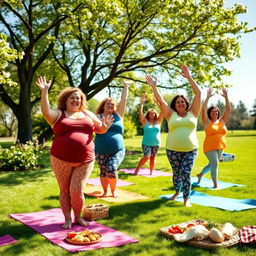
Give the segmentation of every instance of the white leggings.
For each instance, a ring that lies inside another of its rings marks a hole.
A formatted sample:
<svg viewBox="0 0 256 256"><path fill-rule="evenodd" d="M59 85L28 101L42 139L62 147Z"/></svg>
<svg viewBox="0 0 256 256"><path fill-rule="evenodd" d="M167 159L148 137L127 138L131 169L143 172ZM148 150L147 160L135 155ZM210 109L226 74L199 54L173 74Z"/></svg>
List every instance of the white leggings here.
<svg viewBox="0 0 256 256"><path fill-rule="evenodd" d="M220 150L215 150L205 153L206 156L209 161L209 162L203 169L201 173L203 175L211 171L211 177L213 178L217 178L218 176L218 168L219 160L222 154L223 150L224 149L218 149Z"/></svg>

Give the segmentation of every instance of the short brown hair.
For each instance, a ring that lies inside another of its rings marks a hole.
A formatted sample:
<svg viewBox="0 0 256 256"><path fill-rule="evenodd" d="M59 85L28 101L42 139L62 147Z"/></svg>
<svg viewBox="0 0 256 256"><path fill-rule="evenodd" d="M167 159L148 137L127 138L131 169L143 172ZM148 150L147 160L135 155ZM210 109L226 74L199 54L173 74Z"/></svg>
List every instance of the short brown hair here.
<svg viewBox="0 0 256 256"><path fill-rule="evenodd" d="M207 111L207 115L210 120L211 120L210 114L213 109L216 109L218 113L218 117L217 117L219 120L220 116L220 111L218 107L212 107L214 106L210 107Z"/></svg>
<svg viewBox="0 0 256 256"><path fill-rule="evenodd" d="M116 102L113 98L109 97L106 97L108 98L103 99L100 103L96 110L96 114L100 114L104 112L103 108L106 102L109 101L114 103L114 113L117 109L117 105Z"/></svg>
<svg viewBox="0 0 256 256"><path fill-rule="evenodd" d="M57 109L61 110L62 111L66 110L66 105L67 99L72 93L77 92L80 94L81 100L81 104L79 110L81 110L82 111L87 109L87 101L86 96L82 91L80 88L74 87L67 87L63 89L58 96L57 101Z"/></svg>
<svg viewBox="0 0 256 256"><path fill-rule="evenodd" d="M185 101L186 105L186 111L188 111L190 105L188 100L187 99L184 95L176 95L173 99L170 104L170 107L176 112L177 112L176 107L175 105L178 98L180 97Z"/></svg>
<svg viewBox="0 0 256 256"><path fill-rule="evenodd" d="M158 119L159 115L157 111L155 109L152 108L148 109L148 110L145 115L145 117L149 122L149 114L150 112L154 112L155 113L155 117L154 120L156 121Z"/></svg>

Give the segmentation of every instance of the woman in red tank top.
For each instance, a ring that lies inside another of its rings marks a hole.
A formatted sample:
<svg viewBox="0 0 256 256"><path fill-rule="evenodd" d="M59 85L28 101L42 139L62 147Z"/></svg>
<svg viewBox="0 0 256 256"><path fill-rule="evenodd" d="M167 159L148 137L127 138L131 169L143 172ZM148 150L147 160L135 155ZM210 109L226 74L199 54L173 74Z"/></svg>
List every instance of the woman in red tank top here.
<svg viewBox="0 0 256 256"><path fill-rule="evenodd" d="M95 153L94 152L93 132L100 133L105 133L114 121L112 116L103 117L101 121L97 116L87 109L87 105L86 96L79 88L71 87L66 88L59 94L57 102L57 109L51 109L49 104L48 95L48 91L51 84L51 80L47 81L45 77L39 77L36 83L41 91L41 110L44 117L53 129L54 137L50 153L51 165L57 180L59 186L60 192L59 198L62 211L65 218L65 222L62 228L70 229L72 225L71 208L74 211L75 223L85 226L89 224L81 217L81 213L84 202L83 190L94 166Z"/></svg>

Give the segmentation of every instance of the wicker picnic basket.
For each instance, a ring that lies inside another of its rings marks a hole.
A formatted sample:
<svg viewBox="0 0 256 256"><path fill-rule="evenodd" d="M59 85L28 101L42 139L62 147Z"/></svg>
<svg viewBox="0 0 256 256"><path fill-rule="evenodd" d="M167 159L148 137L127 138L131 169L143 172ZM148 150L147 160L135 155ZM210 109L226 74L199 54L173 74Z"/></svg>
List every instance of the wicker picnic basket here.
<svg viewBox="0 0 256 256"><path fill-rule="evenodd" d="M201 248L206 249L222 248L226 247L230 247L239 243L240 241L239 229L229 240L226 240L220 243L213 242L210 238L199 241L198 241L194 239L187 241L185 244ZM168 231L171 226L180 225L178 226L185 227L189 224L192 223L202 223L206 222L207 224L207 221L198 219L194 219L196 220L193 220L177 224L174 224L170 226L164 227L159 230L161 235L162 235L170 239L173 239L173 234L169 233Z"/></svg>
<svg viewBox="0 0 256 256"><path fill-rule="evenodd" d="M89 220L96 220L108 217L109 207L108 205L102 204L90 204L92 205L88 205L83 208L84 217Z"/></svg>

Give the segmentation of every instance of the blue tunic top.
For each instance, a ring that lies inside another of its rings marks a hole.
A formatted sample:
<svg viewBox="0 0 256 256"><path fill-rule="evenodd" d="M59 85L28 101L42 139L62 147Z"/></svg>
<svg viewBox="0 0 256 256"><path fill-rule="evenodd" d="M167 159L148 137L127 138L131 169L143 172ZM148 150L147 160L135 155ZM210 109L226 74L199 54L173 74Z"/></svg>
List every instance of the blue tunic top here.
<svg viewBox="0 0 256 256"><path fill-rule="evenodd" d="M160 131L161 129L159 124L157 123L154 124L156 125L152 125L148 122L147 121L144 127L143 126L144 133L143 137L142 144L148 146L159 146L160 144L161 139L160 136Z"/></svg>
<svg viewBox="0 0 256 256"><path fill-rule="evenodd" d="M95 141L95 151L97 154L101 154L110 155L114 154L120 150L124 148L124 143L123 134L124 130L123 123L122 119L116 114L113 114L114 120L113 124L111 126L105 134L96 134Z"/></svg>

